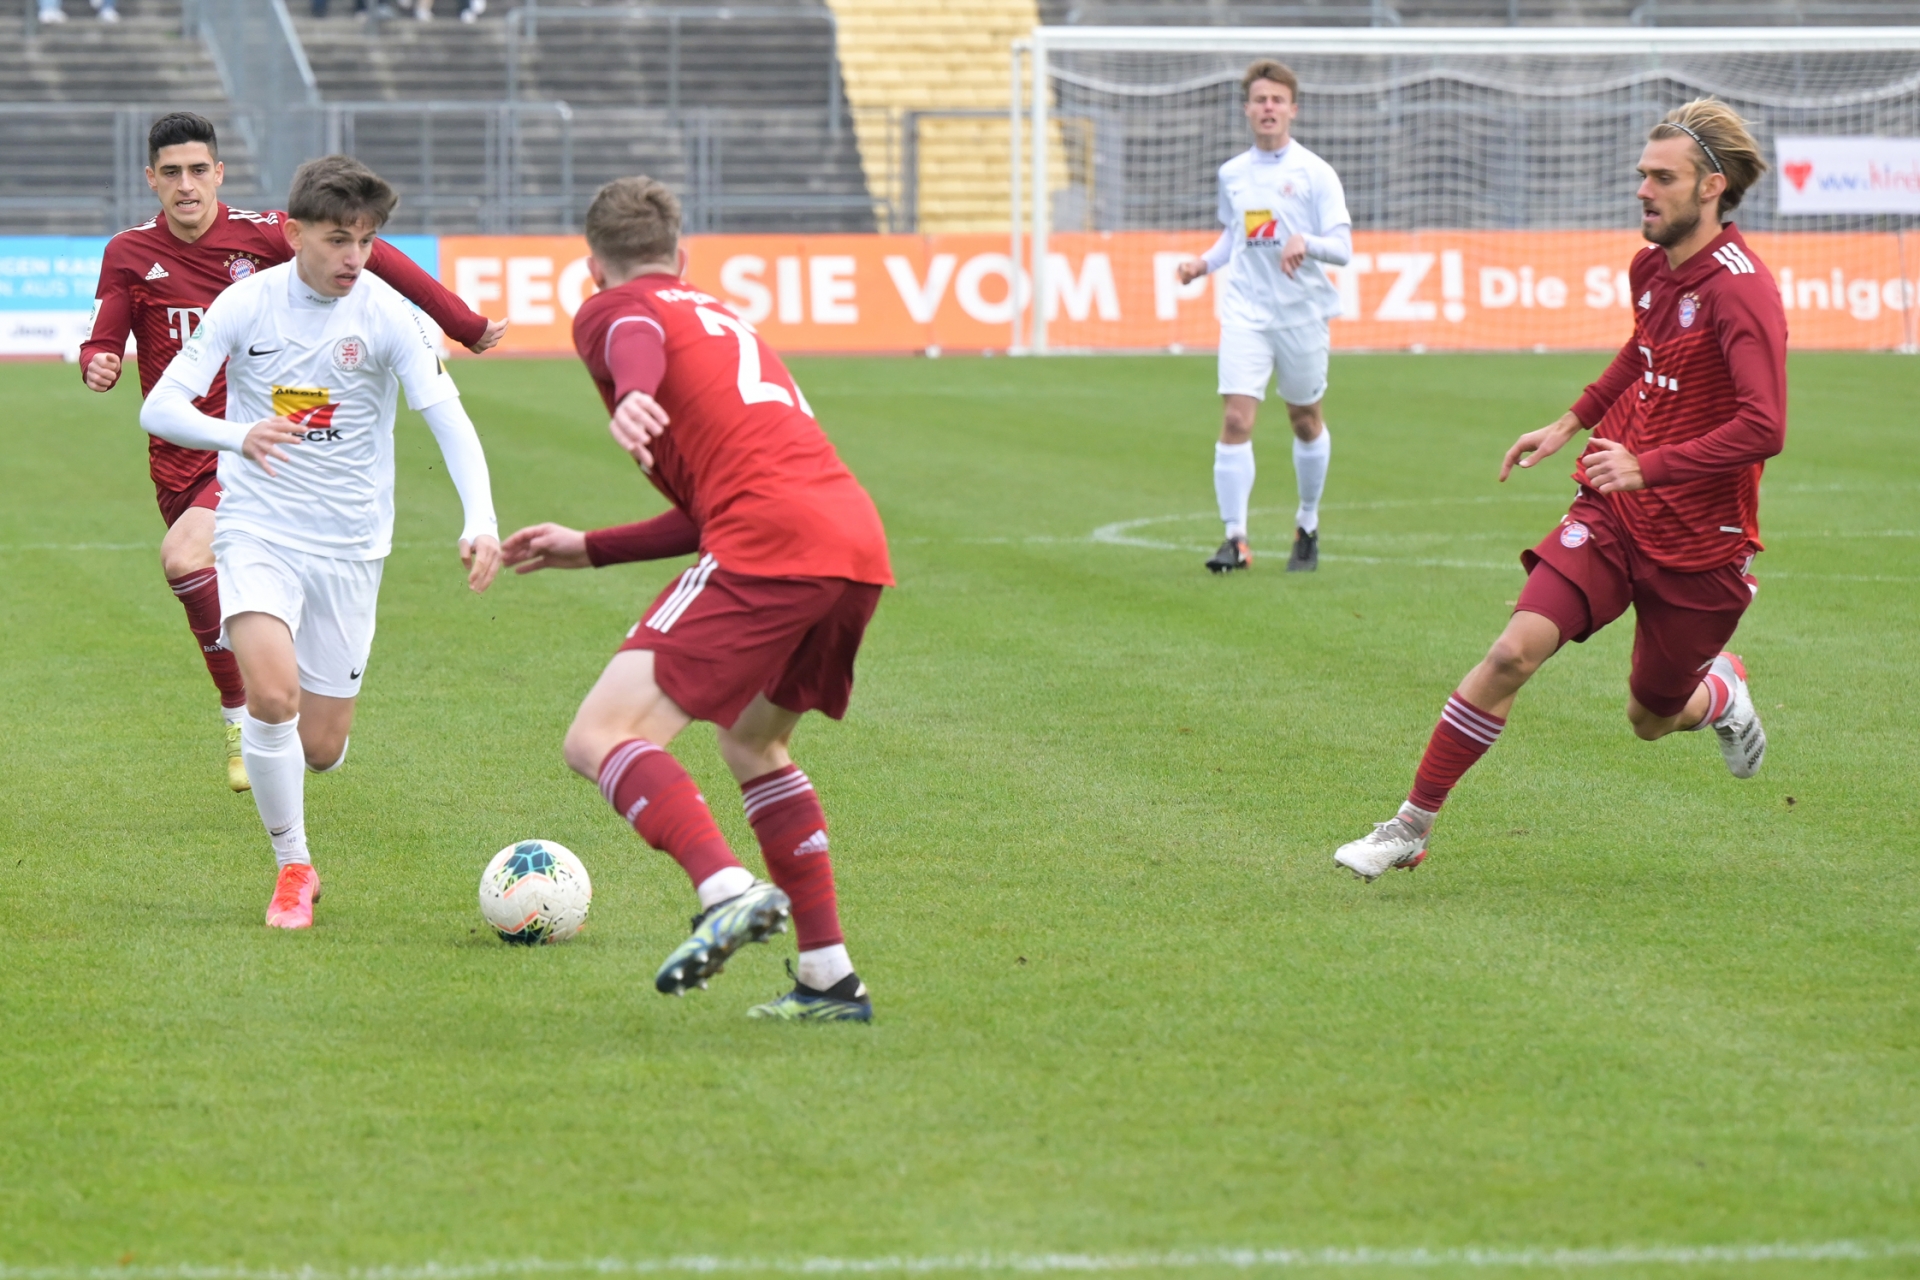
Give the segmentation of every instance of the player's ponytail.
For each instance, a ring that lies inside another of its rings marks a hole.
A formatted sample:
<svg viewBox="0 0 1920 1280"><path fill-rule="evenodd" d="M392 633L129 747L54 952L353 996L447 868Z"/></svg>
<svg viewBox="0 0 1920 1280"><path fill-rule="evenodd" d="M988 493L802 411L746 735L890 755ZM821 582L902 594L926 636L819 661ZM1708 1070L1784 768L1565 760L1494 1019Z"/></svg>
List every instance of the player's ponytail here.
<svg viewBox="0 0 1920 1280"><path fill-rule="evenodd" d="M1768 168L1759 147L1741 116L1725 103L1710 97L1693 100L1671 111L1649 131L1648 140L1687 136L1694 142L1696 168L1701 178L1714 171L1724 176L1727 185L1718 205L1722 216L1736 209L1744 196Z"/></svg>

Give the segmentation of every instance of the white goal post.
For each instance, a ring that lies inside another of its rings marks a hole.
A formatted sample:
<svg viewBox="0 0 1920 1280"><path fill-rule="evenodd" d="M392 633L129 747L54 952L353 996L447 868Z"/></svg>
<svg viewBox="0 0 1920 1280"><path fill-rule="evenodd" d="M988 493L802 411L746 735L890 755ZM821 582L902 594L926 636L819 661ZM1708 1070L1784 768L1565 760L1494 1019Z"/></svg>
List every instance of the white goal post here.
<svg viewBox="0 0 1920 1280"><path fill-rule="evenodd" d="M1042 26L1013 49L1011 97L1012 260L1026 270L1032 306L1014 308L1014 349L1043 353L1078 344L1057 340L1055 299L1062 282L1053 238L1064 232L1216 232L1213 170L1248 143L1238 108L1240 70L1255 57L1278 57L1300 75L1302 111L1295 135L1334 164L1345 183L1356 232L1446 228L1483 237L1516 231L1631 230L1637 225L1633 165L1646 129L1673 105L1706 93L1725 99L1747 116L1772 164L1776 136L1920 136L1920 27L1634 28L1283 28ZM1777 211L1776 175L1770 172L1739 210L1743 231L1898 232L1899 267L1876 267L1874 307L1903 312L1904 337L1880 344L1912 347L1917 264L1906 265L1907 235L1920 221L1911 215L1790 216ZM1839 268L1808 285L1807 306L1839 311L1848 297L1863 311L1867 276ZM1448 278L1450 300L1474 285ZM1443 266L1460 273L1457 252Z"/></svg>

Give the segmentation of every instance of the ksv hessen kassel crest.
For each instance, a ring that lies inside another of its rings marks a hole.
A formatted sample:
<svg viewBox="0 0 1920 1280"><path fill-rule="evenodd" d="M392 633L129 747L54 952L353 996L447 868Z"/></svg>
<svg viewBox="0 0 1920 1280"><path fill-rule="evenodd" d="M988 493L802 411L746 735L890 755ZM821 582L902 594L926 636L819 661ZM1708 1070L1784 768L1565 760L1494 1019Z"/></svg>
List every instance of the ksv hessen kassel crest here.
<svg viewBox="0 0 1920 1280"><path fill-rule="evenodd" d="M1698 314L1698 301L1693 295L1688 294L1681 297L1678 304L1678 322L1683 329L1691 327Z"/></svg>
<svg viewBox="0 0 1920 1280"><path fill-rule="evenodd" d="M364 362L366 351L364 340L356 335L340 339L334 346L332 353L332 362L335 368L347 372L355 371Z"/></svg>
<svg viewBox="0 0 1920 1280"><path fill-rule="evenodd" d="M1590 537L1590 532L1586 524L1576 521L1571 521L1563 525L1559 533L1559 539L1564 548L1574 549L1584 545Z"/></svg>

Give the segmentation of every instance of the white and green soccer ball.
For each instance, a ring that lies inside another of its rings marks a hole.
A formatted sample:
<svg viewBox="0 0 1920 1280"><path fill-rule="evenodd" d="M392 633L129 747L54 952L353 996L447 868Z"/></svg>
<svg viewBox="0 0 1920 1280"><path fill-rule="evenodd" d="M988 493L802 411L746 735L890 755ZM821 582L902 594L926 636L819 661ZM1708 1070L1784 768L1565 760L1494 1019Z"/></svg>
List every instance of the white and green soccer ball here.
<svg viewBox="0 0 1920 1280"><path fill-rule="evenodd" d="M535 945L565 941L579 932L586 923L593 891L588 873L576 855L555 841L531 839L518 842L499 851L487 865L479 884L479 906L486 923L508 944Z"/></svg>

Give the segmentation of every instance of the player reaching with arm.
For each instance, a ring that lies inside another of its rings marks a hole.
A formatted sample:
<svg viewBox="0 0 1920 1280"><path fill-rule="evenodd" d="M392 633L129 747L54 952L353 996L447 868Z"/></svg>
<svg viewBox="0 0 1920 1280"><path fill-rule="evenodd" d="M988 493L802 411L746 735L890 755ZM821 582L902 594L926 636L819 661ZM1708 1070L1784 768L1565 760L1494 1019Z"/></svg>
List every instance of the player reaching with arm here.
<svg viewBox="0 0 1920 1280"><path fill-rule="evenodd" d="M1249 567L1248 512L1255 475L1252 436L1258 408L1274 375L1294 432L1293 454L1299 502L1288 572L1315 571L1318 563L1318 512L1330 461L1331 439L1321 414L1327 384L1330 319L1340 312L1339 296L1321 264L1345 266L1352 257L1350 220L1340 179L1328 163L1289 136L1299 109L1298 79L1290 69L1274 60L1254 62L1242 76L1244 113L1254 134L1254 146L1219 167L1218 216L1225 229L1208 253L1179 265L1182 284L1232 264L1222 288L1218 389L1224 401L1224 422L1216 448L1214 482L1226 540L1205 566L1215 574Z"/></svg>
<svg viewBox="0 0 1920 1280"><path fill-rule="evenodd" d="M292 929L310 927L319 891L304 828L304 769L328 773L344 763L355 706L373 640L378 589L393 533L395 399L400 388L434 433L465 512L458 548L470 588L484 592L499 568L500 552L485 455L426 325L396 291L364 270L397 197L383 180L350 157L332 156L302 164L292 183L286 229L295 260L257 273L218 296L147 399L140 417L146 431L186 448L216 451L223 496L213 519L223 642L236 656L248 692L241 737L253 794L280 868L267 925ZM225 369L225 418L212 417L197 407Z"/></svg>
<svg viewBox="0 0 1920 1280"><path fill-rule="evenodd" d="M874 504L837 455L784 366L750 326L686 280L678 200L660 183L634 176L601 187L585 219L592 277L600 290L581 307L574 321L575 345L612 415L611 430L673 507L650 522L587 533L548 523L523 529L506 539L505 559L520 569L577 568L703 552L638 621L579 709L565 740L565 758L648 843L672 856L690 877L701 907L691 935L658 969L654 985L665 995L704 985L741 946L795 923L799 950L796 987L749 1014L789 1020L870 1021L872 1004L844 946L823 810L811 782L790 758L789 741L803 714L814 709L840 719L849 703L856 652L890 574L884 531ZM713 722L773 883L760 883L735 859L694 782L665 747L694 719Z"/></svg>
<svg viewBox="0 0 1920 1280"><path fill-rule="evenodd" d="M1740 657L1723 651L1759 586L1748 572L1759 544L1757 506L1763 461L1782 451L1786 427L1786 323L1775 280L1731 223L1721 224L1767 167L1742 119L1723 103L1701 98L1673 111L1650 131L1639 164L1645 248L1631 263L1635 332L1606 371L1559 421L1521 436L1504 456L1499 479L1552 455L1583 429L1595 432L1574 471L1578 495L1558 529L1521 557L1530 574L1504 633L1448 700L1417 771L1412 792L1395 817L1337 851L1335 861L1369 882L1392 867L1412 868L1424 859L1436 814L1459 779L1498 739L1520 687L1568 641L1582 642L1633 606L1637 617L1626 716L1642 740L1711 726L1733 776L1751 778L1761 766L1766 744Z"/></svg>
<svg viewBox="0 0 1920 1280"><path fill-rule="evenodd" d="M293 256L284 231L285 214L230 208L216 198L224 176L213 125L198 115L182 112L163 116L150 128L147 179L162 208L153 220L112 237L105 250L90 335L80 352L86 386L104 393L117 384L129 333L137 339L141 394L148 395L218 295L230 285ZM220 610L212 547L215 508L222 494L215 453L149 437L150 470L167 533L161 545L162 570L180 601L219 692L226 723L229 785L237 792L249 788L239 741L245 691L234 656L220 643ZM397 249L376 240L366 267L427 312L448 335L478 353L497 343L506 325L479 317ZM225 379L217 372L198 408L215 419L224 413Z"/></svg>

